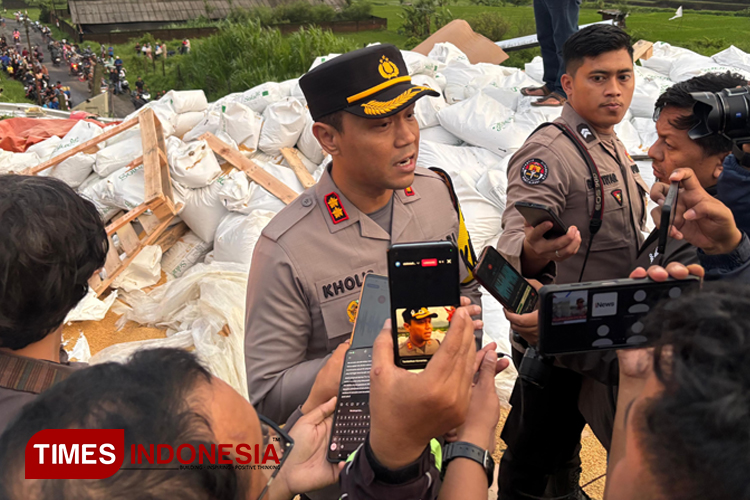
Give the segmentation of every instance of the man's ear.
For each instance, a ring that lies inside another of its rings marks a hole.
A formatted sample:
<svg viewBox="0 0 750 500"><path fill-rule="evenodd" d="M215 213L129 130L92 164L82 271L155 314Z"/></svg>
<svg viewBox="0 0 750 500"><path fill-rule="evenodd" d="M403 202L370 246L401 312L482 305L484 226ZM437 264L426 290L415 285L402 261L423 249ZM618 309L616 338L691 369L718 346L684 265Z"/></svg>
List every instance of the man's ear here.
<svg viewBox="0 0 750 500"><path fill-rule="evenodd" d="M341 152L338 144L339 138L341 134L335 128L330 125L319 122L315 122L313 125L312 131L324 151L332 156L336 156Z"/></svg>
<svg viewBox="0 0 750 500"><path fill-rule="evenodd" d="M723 170L723 162L724 158L729 155L723 154L715 156L716 159L714 163L713 168L712 174L713 178L718 179L721 174Z"/></svg>
<svg viewBox="0 0 750 500"><path fill-rule="evenodd" d="M561 78L561 84L563 88L569 99L573 92L573 77L567 73L564 73Z"/></svg>

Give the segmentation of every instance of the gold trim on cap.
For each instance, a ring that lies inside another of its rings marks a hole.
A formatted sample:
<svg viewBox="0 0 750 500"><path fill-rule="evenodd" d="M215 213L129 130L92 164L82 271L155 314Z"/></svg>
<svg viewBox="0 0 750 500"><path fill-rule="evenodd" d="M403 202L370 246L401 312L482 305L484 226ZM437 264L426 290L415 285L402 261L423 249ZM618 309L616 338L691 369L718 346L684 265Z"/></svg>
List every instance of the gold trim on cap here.
<svg viewBox="0 0 750 500"><path fill-rule="evenodd" d="M351 103L367 97L382 90L390 87L396 84L404 82L411 82L410 76L404 76L389 80L364 91L354 95L347 98L347 102L351 104Z"/></svg>
<svg viewBox="0 0 750 500"><path fill-rule="evenodd" d="M369 115L380 115L388 113L407 103L412 97L421 92L427 90L433 90L432 88L423 86L417 86L411 88L389 101L383 102L374 100L361 104L365 113Z"/></svg>

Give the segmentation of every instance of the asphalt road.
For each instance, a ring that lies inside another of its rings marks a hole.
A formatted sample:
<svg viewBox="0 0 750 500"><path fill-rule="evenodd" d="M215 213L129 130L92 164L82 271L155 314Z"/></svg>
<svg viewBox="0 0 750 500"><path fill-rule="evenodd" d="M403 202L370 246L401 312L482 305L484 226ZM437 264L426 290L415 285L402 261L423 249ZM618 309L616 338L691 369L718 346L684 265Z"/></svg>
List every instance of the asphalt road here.
<svg viewBox="0 0 750 500"><path fill-rule="evenodd" d="M52 85L59 80L65 86L70 87L72 103L74 107L90 97L88 89L87 82L80 82L77 77L69 76L67 64L63 61L59 67L55 67L52 63L50 53L47 47L47 43L42 41L42 36L40 32L30 26L29 29L29 35L32 47L37 44L41 49L44 56L43 64L47 67ZM12 43L12 38L13 30L18 28L21 35L21 44L28 48L28 42L24 25L17 23L12 17L6 20L6 26L2 31L9 43Z"/></svg>

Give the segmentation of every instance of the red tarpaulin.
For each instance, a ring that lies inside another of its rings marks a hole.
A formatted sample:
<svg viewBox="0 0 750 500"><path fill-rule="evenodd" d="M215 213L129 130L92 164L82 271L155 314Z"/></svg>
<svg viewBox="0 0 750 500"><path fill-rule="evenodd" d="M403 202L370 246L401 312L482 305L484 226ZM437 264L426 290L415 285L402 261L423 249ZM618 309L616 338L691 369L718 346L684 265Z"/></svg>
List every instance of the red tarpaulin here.
<svg viewBox="0 0 750 500"><path fill-rule="evenodd" d="M80 120L74 119L48 119L26 118L12 118L0 121L0 149L12 152L24 152L29 146L43 141L52 136L56 136L63 137ZM104 125L94 120L86 120L103 127Z"/></svg>

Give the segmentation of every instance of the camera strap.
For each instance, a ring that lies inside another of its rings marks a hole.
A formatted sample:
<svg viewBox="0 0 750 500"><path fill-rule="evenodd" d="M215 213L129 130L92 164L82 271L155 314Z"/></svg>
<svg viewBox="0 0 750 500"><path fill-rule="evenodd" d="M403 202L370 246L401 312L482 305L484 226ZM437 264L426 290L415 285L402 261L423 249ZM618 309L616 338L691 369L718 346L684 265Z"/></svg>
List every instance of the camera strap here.
<svg viewBox="0 0 750 500"><path fill-rule="evenodd" d="M560 130L562 134L569 138L583 159L589 171L594 190L594 205L589 226L590 238L578 281L581 282L595 235L600 229L602 224L604 199L603 182L597 166L587 149L568 126L564 124L556 122L548 122L539 126L531 135L548 126L554 126Z"/></svg>

